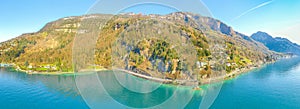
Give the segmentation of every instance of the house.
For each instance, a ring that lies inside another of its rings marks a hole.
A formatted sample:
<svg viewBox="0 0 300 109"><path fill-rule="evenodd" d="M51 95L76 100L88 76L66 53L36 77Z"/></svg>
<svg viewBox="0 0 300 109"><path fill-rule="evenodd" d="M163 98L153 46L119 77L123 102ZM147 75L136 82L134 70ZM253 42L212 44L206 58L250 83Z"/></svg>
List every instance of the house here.
<svg viewBox="0 0 300 109"><path fill-rule="evenodd" d="M59 69L55 66L51 66L53 67L50 69L54 70L58 70Z"/></svg>
<svg viewBox="0 0 300 109"><path fill-rule="evenodd" d="M31 69L34 67L31 65L29 65L28 68Z"/></svg>
<svg viewBox="0 0 300 109"><path fill-rule="evenodd" d="M114 26L114 30L116 30L120 29L122 25L118 23Z"/></svg>
<svg viewBox="0 0 300 109"><path fill-rule="evenodd" d="M201 62L197 61L196 63L198 67L199 68L203 67L207 65L207 62Z"/></svg>
<svg viewBox="0 0 300 109"><path fill-rule="evenodd" d="M228 62L227 61L226 66L230 67L231 66L239 66L235 63L232 63Z"/></svg>
<svg viewBox="0 0 300 109"><path fill-rule="evenodd" d="M79 34L83 34L88 32L88 30L82 30L84 29L80 30L77 30L78 35Z"/></svg>
<svg viewBox="0 0 300 109"><path fill-rule="evenodd" d="M52 67L50 65L46 65L45 67L44 65L44 68L49 69Z"/></svg>
<svg viewBox="0 0 300 109"><path fill-rule="evenodd" d="M228 62L227 61L226 66L230 67L231 65L232 64Z"/></svg>

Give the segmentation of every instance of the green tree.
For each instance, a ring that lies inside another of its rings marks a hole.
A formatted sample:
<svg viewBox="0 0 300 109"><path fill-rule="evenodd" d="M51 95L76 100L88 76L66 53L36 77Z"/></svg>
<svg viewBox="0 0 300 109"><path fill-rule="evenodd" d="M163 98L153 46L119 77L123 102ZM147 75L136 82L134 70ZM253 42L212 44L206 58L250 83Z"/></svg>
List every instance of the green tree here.
<svg viewBox="0 0 300 109"><path fill-rule="evenodd" d="M28 67L29 66L29 62L27 61L25 61L24 66Z"/></svg>

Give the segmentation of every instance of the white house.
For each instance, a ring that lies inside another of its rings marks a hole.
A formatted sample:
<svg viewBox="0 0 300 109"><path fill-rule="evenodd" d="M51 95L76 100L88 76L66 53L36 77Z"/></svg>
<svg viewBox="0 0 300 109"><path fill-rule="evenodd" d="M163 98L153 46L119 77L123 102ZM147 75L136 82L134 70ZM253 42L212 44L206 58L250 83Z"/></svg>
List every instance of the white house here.
<svg viewBox="0 0 300 109"><path fill-rule="evenodd" d="M201 62L197 61L196 63L198 67L199 68L203 67L207 65L207 62Z"/></svg>
<svg viewBox="0 0 300 109"><path fill-rule="evenodd" d="M226 66L230 67L231 65L232 64L228 62L227 61Z"/></svg>

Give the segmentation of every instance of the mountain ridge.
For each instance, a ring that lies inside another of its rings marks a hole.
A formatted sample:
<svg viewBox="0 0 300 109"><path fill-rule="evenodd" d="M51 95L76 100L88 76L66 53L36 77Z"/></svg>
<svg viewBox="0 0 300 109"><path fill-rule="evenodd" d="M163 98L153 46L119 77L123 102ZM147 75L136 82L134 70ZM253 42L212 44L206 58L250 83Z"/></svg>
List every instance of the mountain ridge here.
<svg viewBox="0 0 300 109"><path fill-rule="evenodd" d="M137 71L144 70L154 70L161 73L147 73L150 75L166 76L169 78L180 78L208 78L219 74L213 71L226 68L226 72L229 73L237 69L245 68L253 66L258 66L264 63L275 60L285 55L271 51L264 45L241 33L234 31L231 27L220 21L215 19L195 14L183 12L178 12L165 15L118 15L96 14L62 18L52 22L47 23L42 29L37 32L28 34L24 34L18 37L0 44L0 50L1 63L14 63L21 69L29 71L36 71L41 72L50 71L71 72L78 69L85 69L92 66L75 66L72 62L72 54L76 49L73 48L77 42L82 43L95 43L95 51L81 58L84 55L78 54L80 59L86 59L89 65L94 65L100 68L111 68L113 49L112 45L116 40L122 36L127 35L146 38L142 41L140 45L131 45L130 39L124 40L123 44L127 46L129 55L117 56L126 58L124 63L120 62L121 67ZM184 68L179 68L186 59L180 60L178 56L174 51L173 46L168 46L173 43L151 38L147 39L146 36L165 36L183 38L181 39L187 43L191 42L197 54L197 59L192 61L197 61L197 66L193 65L185 68L185 71L179 72ZM194 74L188 75L191 68L196 68L199 70ZM91 31L96 31L99 34L96 37L90 37ZM211 60L212 56L218 57L224 60ZM163 66L163 68L157 68L158 64ZM192 77L199 73L200 77ZM218 53L221 49L222 55ZM168 53L163 51L168 49ZM90 29L89 26L95 26ZM97 38L97 41L92 39ZM218 64L218 61L223 62ZM160 43L153 43L157 41ZM97 31L100 31L100 35ZM213 69L211 66L215 66Z"/></svg>
<svg viewBox="0 0 300 109"><path fill-rule="evenodd" d="M300 45L299 45L296 43L291 42L289 39L285 38L278 37L274 37L265 32L259 31L258 32L251 35L251 38L257 41L262 43L266 46L271 50L278 52L287 53L292 53L296 55L300 55Z"/></svg>

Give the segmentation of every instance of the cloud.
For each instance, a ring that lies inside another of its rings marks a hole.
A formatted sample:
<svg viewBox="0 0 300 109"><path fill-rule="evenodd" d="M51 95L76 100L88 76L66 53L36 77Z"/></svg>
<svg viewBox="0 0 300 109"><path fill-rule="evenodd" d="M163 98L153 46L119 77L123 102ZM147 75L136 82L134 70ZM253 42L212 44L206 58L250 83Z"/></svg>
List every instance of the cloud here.
<svg viewBox="0 0 300 109"><path fill-rule="evenodd" d="M247 14L257 9L267 5L273 2L273 0L270 1L266 2L265 2L250 9L244 12L238 16L232 19L231 21L234 21Z"/></svg>

